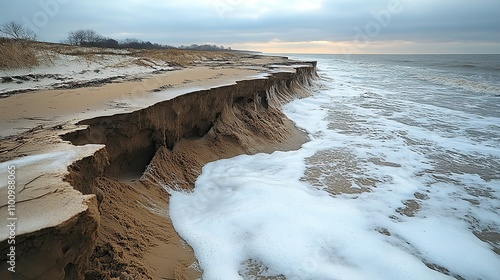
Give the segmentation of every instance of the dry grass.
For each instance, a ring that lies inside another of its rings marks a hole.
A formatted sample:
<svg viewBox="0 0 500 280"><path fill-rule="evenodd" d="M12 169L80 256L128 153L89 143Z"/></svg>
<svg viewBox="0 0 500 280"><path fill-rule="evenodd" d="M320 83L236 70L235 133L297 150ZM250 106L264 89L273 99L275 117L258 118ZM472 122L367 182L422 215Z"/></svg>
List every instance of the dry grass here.
<svg viewBox="0 0 500 280"><path fill-rule="evenodd" d="M136 56L147 58L150 58L155 60L164 61L172 65L182 66L184 67L193 64L197 61L206 60L228 60L237 56L237 54L228 52L216 51L201 51L189 50L167 49L162 50L144 50L136 54Z"/></svg>
<svg viewBox="0 0 500 280"><path fill-rule="evenodd" d="M32 68L41 64L49 64L54 62L59 54L65 55L78 56L88 61L94 61L99 59L103 55L127 55L136 57L138 59L135 63L146 66L147 62L162 61L171 65L185 67L194 64L199 61L210 60L220 61L233 59L239 56L237 53L220 51L206 51L184 50L173 49L151 50L136 50L126 49L118 50L102 48L73 46L61 44L38 42L30 42L0 38L0 69Z"/></svg>
<svg viewBox="0 0 500 280"><path fill-rule="evenodd" d="M17 40L3 39L3 37L0 41L0 69L30 68L40 65L40 62L37 55L37 51L30 42L23 41Z"/></svg>

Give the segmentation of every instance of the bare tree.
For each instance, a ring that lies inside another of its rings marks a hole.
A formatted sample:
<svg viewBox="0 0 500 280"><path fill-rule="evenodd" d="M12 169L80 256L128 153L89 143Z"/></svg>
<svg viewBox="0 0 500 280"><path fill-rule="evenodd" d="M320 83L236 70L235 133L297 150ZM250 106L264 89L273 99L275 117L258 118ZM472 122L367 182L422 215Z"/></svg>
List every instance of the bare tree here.
<svg viewBox="0 0 500 280"><path fill-rule="evenodd" d="M84 31L86 36L87 42L98 42L103 40L104 38L104 37L98 34L94 30L88 29Z"/></svg>
<svg viewBox="0 0 500 280"><path fill-rule="evenodd" d="M21 40L30 40L34 41L37 37L36 33L29 29L25 27L20 23L15 21L10 21L0 26L0 33L2 33L11 38Z"/></svg>
<svg viewBox="0 0 500 280"><path fill-rule="evenodd" d="M136 38L127 38L123 40L123 44L132 44L139 43L142 41Z"/></svg>
<svg viewBox="0 0 500 280"><path fill-rule="evenodd" d="M88 29L85 30L83 29L79 30L69 32L67 40L69 44L76 45L82 45L90 43L100 42L104 39L101 35L97 34L94 30Z"/></svg>
<svg viewBox="0 0 500 280"><path fill-rule="evenodd" d="M68 36L68 40L69 44L74 45L80 45L84 42L85 38L85 34L84 30L76 30L78 31L73 31L69 32Z"/></svg>

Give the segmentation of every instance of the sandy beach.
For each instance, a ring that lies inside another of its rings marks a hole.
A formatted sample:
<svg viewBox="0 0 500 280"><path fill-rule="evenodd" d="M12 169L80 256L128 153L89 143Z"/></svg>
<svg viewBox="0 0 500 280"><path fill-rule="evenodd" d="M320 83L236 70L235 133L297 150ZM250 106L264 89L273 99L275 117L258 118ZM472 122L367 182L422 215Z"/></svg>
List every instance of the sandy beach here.
<svg viewBox="0 0 500 280"><path fill-rule="evenodd" d="M37 1L0 1L0 280L50 279L61 280L189 280L237 280L332 279L341 280L500 279L500 16L500 1L383 1L233 1L153 1L89 1L43 0Z"/></svg>
<svg viewBox="0 0 500 280"><path fill-rule="evenodd" d="M168 215L169 189L192 189L204 163L241 154L297 149L308 139L305 133L297 129L280 111L281 103L307 94L304 88L315 73L314 63L297 63L281 57L269 57L245 53L194 52L182 54L168 54L171 58L177 55L191 56L182 63L148 57L107 54L93 54L90 62L81 58L68 67L68 55L60 55L43 69L2 70L0 109L0 155L2 177L10 165L16 168L15 216L19 218L16 227L17 269L20 275L29 278L43 277L61 278L111 279L129 277L136 279L195 279L200 276L192 250L177 234ZM8 249L9 231L4 227L0 232L0 247ZM71 79L72 73L83 73L79 68L89 68L96 75ZM3 255L0 275L2 279L11 279L12 274L6 274L6 261ZM7 208L8 192L1 192L2 210ZM61 78L56 84L46 80L57 75ZM7 211L1 211L0 217L7 220Z"/></svg>

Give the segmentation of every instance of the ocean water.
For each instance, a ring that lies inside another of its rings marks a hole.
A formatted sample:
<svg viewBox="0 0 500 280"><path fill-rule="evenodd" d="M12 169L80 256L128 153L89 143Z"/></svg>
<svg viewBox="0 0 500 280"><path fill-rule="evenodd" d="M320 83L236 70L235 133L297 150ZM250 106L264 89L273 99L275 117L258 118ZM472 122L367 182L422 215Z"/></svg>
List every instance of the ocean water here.
<svg viewBox="0 0 500 280"><path fill-rule="evenodd" d="M284 111L298 126L309 134L310 141L296 151L240 156L207 164L197 181L194 191L189 193L171 191L170 214L176 229L194 250L205 279L500 279L500 55L309 55L290 58L318 61L318 72L321 77L313 88L311 97L294 101L284 106Z"/></svg>

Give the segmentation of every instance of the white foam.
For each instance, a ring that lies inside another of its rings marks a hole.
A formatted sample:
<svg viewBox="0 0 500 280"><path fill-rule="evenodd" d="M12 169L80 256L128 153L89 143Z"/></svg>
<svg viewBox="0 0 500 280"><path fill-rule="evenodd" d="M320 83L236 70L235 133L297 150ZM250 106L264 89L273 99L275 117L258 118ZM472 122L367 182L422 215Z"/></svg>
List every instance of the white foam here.
<svg viewBox="0 0 500 280"><path fill-rule="evenodd" d="M415 248L415 254L419 254L422 258L432 263L445 267L467 279L493 279L499 275L500 271L498 256L493 253L488 245L482 242L471 233L467 231L467 225L462 221L454 221L450 219L446 219L431 217L427 217L424 219L413 219L405 223L393 227L394 232L404 237L405 241L409 242Z"/></svg>
<svg viewBox="0 0 500 280"><path fill-rule="evenodd" d="M238 272L245 261L250 259L260 261L266 266L290 279L431 279L447 278L429 269L414 256L387 243L384 236L377 232L375 225L361 210L347 201L336 201L327 194L298 181L303 165L296 158L300 152L268 155L242 156L209 164L203 169L203 173L198 179L194 193L174 193L170 201L171 216L176 228L193 248L204 272L203 279L240 279Z"/></svg>
<svg viewBox="0 0 500 280"><path fill-rule="evenodd" d="M203 279L254 279L247 267L249 259L270 269L262 275L283 275L288 279L452 279L459 276L468 279L497 279L500 274L500 257L492 251L492 245L480 240L475 234L484 230L500 233L500 179L497 172L500 168L500 131L492 130L500 119L498 113L468 108L453 100L453 91L432 94L432 87L398 69L370 67L341 60L320 60L318 65L327 65L319 72L331 78L322 81L329 88L320 90L312 97L292 102L284 107L286 114L299 126L309 133L311 140L297 151L241 156L208 164L204 168L192 193L171 192L170 213L176 230L192 246L204 272ZM362 189L364 180L373 183L368 192L332 196L326 192L333 187L327 178L333 174L356 189ZM314 184L305 174L312 170L320 180ZM404 209L409 201L417 202L417 209ZM488 103L476 96L471 99L479 104ZM406 91L411 87L419 88L416 92ZM375 79L384 77L383 83Z"/></svg>

